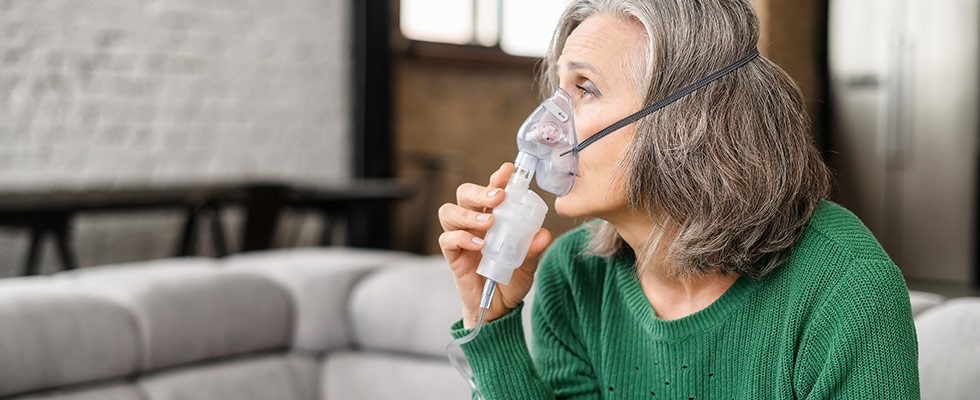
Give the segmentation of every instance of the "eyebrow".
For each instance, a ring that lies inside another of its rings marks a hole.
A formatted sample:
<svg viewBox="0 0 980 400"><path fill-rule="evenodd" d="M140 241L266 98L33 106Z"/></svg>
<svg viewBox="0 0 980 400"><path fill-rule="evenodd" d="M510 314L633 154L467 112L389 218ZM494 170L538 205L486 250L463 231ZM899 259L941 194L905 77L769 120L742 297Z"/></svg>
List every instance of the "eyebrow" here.
<svg viewBox="0 0 980 400"><path fill-rule="evenodd" d="M588 63L584 62L572 61L567 62L567 67L569 70L584 69L590 71L604 78L603 74L594 66Z"/></svg>

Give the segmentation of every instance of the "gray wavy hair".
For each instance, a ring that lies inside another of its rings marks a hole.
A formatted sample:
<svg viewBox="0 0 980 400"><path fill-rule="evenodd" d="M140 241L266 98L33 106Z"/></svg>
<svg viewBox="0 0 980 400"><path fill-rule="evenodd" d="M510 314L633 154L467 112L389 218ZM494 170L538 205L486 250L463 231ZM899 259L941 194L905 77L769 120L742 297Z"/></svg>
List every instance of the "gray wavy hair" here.
<svg viewBox="0 0 980 400"><path fill-rule="evenodd" d="M629 148L620 166L629 207L645 212L660 228L652 230L644 247L633 250L642 269L660 254L670 259L672 277L697 276L715 271L761 277L783 263L816 207L829 194L830 174L810 136L808 119L800 90L784 70L761 56L745 66L637 122ZM645 36L623 62L648 105L743 57L757 45L759 21L748 0L573 0L560 20L542 68L541 88L550 94L558 84L557 61L569 34L591 15L602 14L644 26ZM594 221L586 253L609 257L628 247L612 225L603 221Z"/></svg>

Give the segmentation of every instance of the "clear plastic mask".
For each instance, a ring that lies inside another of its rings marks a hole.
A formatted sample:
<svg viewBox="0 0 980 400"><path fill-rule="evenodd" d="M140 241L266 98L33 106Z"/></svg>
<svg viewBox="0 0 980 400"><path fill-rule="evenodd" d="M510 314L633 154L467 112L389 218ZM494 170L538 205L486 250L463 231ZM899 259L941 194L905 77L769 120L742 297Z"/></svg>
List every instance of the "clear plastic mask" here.
<svg viewBox="0 0 980 400"><path fill-rule="evenodd" d="M572 102L568 93L559 88L554 94L539 105L522 124L518 132L517 139L518 150L525 155L518 158L518 162L535 163L537 165L524 165L536 173L536 182L541 189L561 197L569 192L573 186L576 174L578 154L576 150L577 142L574 125Z"/></svg>

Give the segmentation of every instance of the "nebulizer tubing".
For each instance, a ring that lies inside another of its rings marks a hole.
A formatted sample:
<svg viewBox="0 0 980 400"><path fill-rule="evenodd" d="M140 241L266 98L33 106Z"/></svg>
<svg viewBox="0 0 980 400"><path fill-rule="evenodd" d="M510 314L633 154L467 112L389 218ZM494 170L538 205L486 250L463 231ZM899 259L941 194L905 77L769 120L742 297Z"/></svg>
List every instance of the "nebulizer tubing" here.
<svg viewBox="0 0 980 400"><path fill-rule="evenodd" d="M447 355L451 363L457 370L467 381L471 389L478 399L483 400L484 398L476 384L475 379L472 375L453 354L453 349L461 349L461 346L475 339L480 332L485 320L485 316L490 306L497 282L487 278L485 282L481 298L476 324L472 330L466 335L449 343L446 348Z"/></svg>

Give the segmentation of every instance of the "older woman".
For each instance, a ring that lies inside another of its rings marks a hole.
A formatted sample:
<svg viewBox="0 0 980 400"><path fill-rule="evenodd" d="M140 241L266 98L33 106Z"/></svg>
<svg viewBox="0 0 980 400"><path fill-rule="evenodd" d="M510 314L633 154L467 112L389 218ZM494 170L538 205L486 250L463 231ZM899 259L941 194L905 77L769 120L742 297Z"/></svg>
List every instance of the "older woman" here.
<svg viewBox="0 0 980 400"><path fill-rule="evenodd" d="M760 56L672 104L598 140L580 154L576 183L569 194L556 200L555 209L565 217L594 219L553 241L546 229L537 232L526 261L508 285L499 287L480 336L463 347L482 393L489 399L594 398L747 399L918 399L917 349L907 290L900 272L861 222L848 211L826 200L829 174L812 142L800 92L787 74ZM579 143L605 127L752 53L758 38L758 20L747 0L574 0L563 15L547 57L543 79L548 90L559 87L572 94ZM452 333L459 338L475 325L483 278L475 273L484 234L494 221L488 211L501 203L512 166L507 163L491 177L489 186L460 185L457 202L439 209L445 233L439 239L463 302L463 318ZM537 283L532 312L534 356L526 348L519 313L533 280Z"/></svg>

